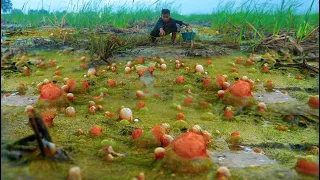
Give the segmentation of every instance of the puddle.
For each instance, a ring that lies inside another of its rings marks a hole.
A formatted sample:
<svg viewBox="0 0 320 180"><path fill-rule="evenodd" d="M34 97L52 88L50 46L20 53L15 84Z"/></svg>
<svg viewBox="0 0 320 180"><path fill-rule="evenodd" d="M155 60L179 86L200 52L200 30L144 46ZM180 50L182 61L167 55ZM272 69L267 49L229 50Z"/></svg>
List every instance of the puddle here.
<svg viewBox="0 0 320 180"><path fill-rule="evenodd" d="M14 44L18 46L35 46L50 45L54 45L56 44L52 39L48 38L32 37L34 38L22 38L14 40Z"/></svg>
<svg viewBox="0 0 320 180"><path fill-rule="evenodd" d="M319 109L315 109L311 108L307 105L307 103L303 104L299 103L296 99L287 94L282 94L279 90L275 90L272 92L258 92L253 95L256 100L260 102L264 102L264 103L268 104L268 109L271 108L273 112L279 113L283 115L290 115L294 114L295 115L310 115L319 117Z"/></svg>
<svg viewBox="0 0 320 180"><path fill-rule="evenodd" d="M301 104L294 102L290 103L278 104L271 105L269 106L271 110L272 108L274 112L279 113L283 115L293 115L291 114L297 115L301 115L306 116L310 115L314 116L319 117L319 109L310 108L307 104Z"/></svg>
<svg viewBox="0 0 320 180"><path fill-rule="evenodd" d="M8 97L1 97L1 106L5 105L10 106L25 106L30 105L36 103L38 96L25 95L23 96L17 95L13 93Z"/></svg>
<svg viewBox="0 0 320 180"><path fill-rule="evenodd" d="M243 168L248 167L261 166L269 164L277 164L277 162L273 160L271 160L266 156L262 154L251 152L239 151L236 151L232 152L215 152L211 154L210 155L212 161L220 166L225 166L229 168Z"/></svg>
<svg viewBox="0 0 320 180"><path fill-rule="evenodd" d="M137 53L141 55L161 55L166 54L168 56L178 56L185 55L186 51L185 49L181 48L174 48L162 47L157 46L155 47L151 47L135 48L137 49L133 50L133 53Z"/></svg>
<svg viewBox="0 0 320 180"><path fill-rule="evenodd" d="M259 92L254 94L254 98L260 102L262 102L271 104L280 103L296 101L296 99L287 94L284 94L279 91L279 90L275 90L272 92Z"/></svg>

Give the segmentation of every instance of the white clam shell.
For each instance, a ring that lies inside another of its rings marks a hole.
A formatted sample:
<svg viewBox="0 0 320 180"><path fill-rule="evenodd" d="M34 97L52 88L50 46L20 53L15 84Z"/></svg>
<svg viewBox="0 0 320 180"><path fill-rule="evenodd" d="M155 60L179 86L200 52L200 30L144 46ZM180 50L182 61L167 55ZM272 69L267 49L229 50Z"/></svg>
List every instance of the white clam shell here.
<svg viewBox="0 0 320 180"><path fill-rule="evenodd" d="M225 93L225 91L223 90L219 90L218 93L218 95L221 95Z"/></svg>
<svg viewBox="0 0 320 180"><path fill-rule="evenodd" d="M227 88L230 86L230 83L226 82L225 83L224 81L223 86Z"/></svg>
<svg viewBox="0 0 320 180"><path fill-rule="evenodd" d="M70 106L68 107L67 107L65 111L66 111L66 115L70 117L74 116L75 114L75 108Z"/></svg>
<svg viewBox="0 0 320 180"><path fill-rule="evenodd" d="M88 76L96 75L96 69L94 68L89 68L88 71Z"/></svg>
<svg viewBox="0 0 320 180"><path fill-rule="evenodd" d="M172 142L174 138L170 135L164 135L165 139L169 141L170 142Z"/></svg>
<svg viewBox="0 0 320 180"><path fill-rule="evenodd" d="M247 81L248 79L248 77L247 76L243 76L242 79L242 80Z"/></svg>
<svg viewBox="0 0 320 180"><path fill-rule="evenodd" d="M67 97L72 98L75 96L71 93L67 93Z"/></svg>
<svg viewBox="0 0 320 180"><path fill-rule="evenodd" d="M202 65L197 65L195 69L196 71L197 72L204 73L204 69Z"/></svg>
<svg viewBox="0 0 320 180"><path fill-rule="evenodd" d="M143 91L139 90L137 91L136 92L136 96L140 98L144 97L145 95Z"/></svg>
<svg viewBox="0 0 320 180"><path fill-rule="evenodd" d="M132 120L132 113L131 109L127 108L122 108L120 111L120 119L123 120Z"/></svg>
<svg viewBox="0 0 320 180"><path fill-rule="evenodd" d="M167 67L166 64L161 64L160 68L163 70L166 70Z"/></svg>
<svg viewBox="0 0 320 180"><path fill-rule="evenodd" d="M64 91L69 88L67 85L64 85L60 88Z"/></svg>
<svg viewBox="0 0 320 180"><path fill-rule="evenodd" d="M50 82L48 79L44 79L43 83L46 84Z"/></svg>
<svg viewBox="0 0 320 180"><path fill-rule="evenodd" d="M131 72L131 68L129 67L125 67L124 71L126 72L124 73L130 73Z"/></svg>
<svg viewBox="0 0 320 180"><path fill-rule="evenodd" d="M198 125L195 125L191 128L194 130L198 132L200 132L202 128Z"/></svg>
<svg viewBox="0 0 320 180"><path fill-rule="evenodd" d="M157 154L165 152L165 149L162 147L157 147L156 149L155 147L154 153Z"/></svg>

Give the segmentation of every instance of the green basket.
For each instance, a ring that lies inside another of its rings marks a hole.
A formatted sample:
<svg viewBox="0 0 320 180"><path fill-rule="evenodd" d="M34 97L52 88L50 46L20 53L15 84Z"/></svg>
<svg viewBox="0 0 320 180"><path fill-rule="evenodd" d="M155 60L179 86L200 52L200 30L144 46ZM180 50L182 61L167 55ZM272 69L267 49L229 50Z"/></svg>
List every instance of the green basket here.
<svg viewBox="0 0 320 180"><path fill-rule="evenodd" d="M194 32L182 32L181 35L182 33L182 37L185 42L192 42L190 41L194 40L195 34Z"/></svg>

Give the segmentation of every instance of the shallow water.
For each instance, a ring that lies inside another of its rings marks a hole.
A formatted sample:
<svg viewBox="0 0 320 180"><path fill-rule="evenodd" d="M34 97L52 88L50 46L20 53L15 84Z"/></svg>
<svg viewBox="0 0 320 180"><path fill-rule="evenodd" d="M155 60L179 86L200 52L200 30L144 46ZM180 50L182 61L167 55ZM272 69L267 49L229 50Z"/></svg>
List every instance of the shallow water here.
<svg viewBox="0 0 320 180"><path fill-rule="evenodd" d="M200 79L202 75L187 73L183 68L176 71L173 58L186 50L177 45L178 49L170 50L175 46L169 45L163 45L163 47L138 48L136 56L117 57L113 59L123 65L117 64L117 72L107 71L105 75L100 75L95 79L89 79L95 82L89 94L75 94L75 102L69 105L76 108L76 116L71 118L62 113L58 113L54 120L54 126L49 129L55 143L67 150L83 171L85 179L119 179L120 176L129 179L136 176L140 172L144 172L147 179L173 179L172 170L156 167L152 148L148 149L138 148L133 145L130 135L120 135L124 127L115 119L109 119L103 115L105 111L116 112L121 105L131 108L134 118L138 118L139 122L131 122L130 126L138 127L147 131L157 124L162 123L168 123L172 126L176 122L177 110L172 105L173 103L182 105L182 112L185 116L184 120L191 126L196 124L213 134L211 141L207 148L211 155L212 160L218 165L225 165L229 167L234 178L242 179L246 177L257 176L261 177L265 173L271 180L279 177L273 172L290 172L291 179L303 178L306 176L293 174L297 156L304 155L304 151L291 151L287 149L278 149L264 148L265 155L243 151L231 152L225 148L227 144L225 140L233 131L238 131L244 139L245 144L259 144L268 142L299 144L304 138L315 145L319 140L317 124L312 124L308 127L282 132L275 129L279 125L283 125L289 128L289 124L283 122L280 111L286 112L292 110L298 104L302 107L301 111L307 111L317 115L318 111L310 109L306 104L309 94L303 91L302 98L294 94L283 95L278 92L269 93L259 90L255 93L257 99L266 102L269 109L264 115L257 115L255 107L251 108L248 114L240 114L235 121L224 120L222 115L225 107L216 96L216 91L210 90L206 91L202 89L203 85ZM40 71L45 73L41 76L35 74L36 67L29 77L14 75L6 77L2 83L2 89L8 91L14 91L21 82L29 86L34 86L46 78L51 80L55 71L59 70L62 78L67 77L72 78L79 82L87 79L82 76L88 72L79 68L79 58L87 54L63 55L56 51L39 51L37 55L44 58L46 62L51 59L56 59L56 66L63 66L62 68L50 67ZM37 96L26 95L22 96L17 95L0 99L5 118L1 123L2 135L3 140L15 140L32 133L26 122L27 118L23 112L26 105L36 102ZM62 179L66 177L66 173L73 164L50 162L52 161L36 161L20 167L13 166L12 162L2 161L3 172L1 176L8 179L16 179L16 177L42 179L52 174L52 179ZM139 81L137 73L124 74L123 69L127 60L132 60L141 53L146 55L156 53L159 57L163 57L167 63L167 71L155 70L152 77L145 75ZM293 77L287 77L277 71L273 71L268 74L263 74L258 71L253 73L249 72L250 68L243 65L236 65L240 77L245 75L254 80L259 79L262 83L256 83L260 85L264 82L272 78L276 87L298 86L303 87L314 87L313 78L307 77L302 81L298 81ZM230 56L214 56L210 58L214 67L210 68L205 65L207 58L194 58L186 57L182 60L187 66L192 67L197 63L202 64L209 77L213 79L219 75L228 73L231 82L235 80L231 76L232 63L239 54ZM127 157L110 162L106 161L104 156L97 155L103 139L110 139L116 142L115 151L127 154ZM107 95L101 103L104 109L93 114L88 114L88 102L91 97L99 95L101 88L107 88ZM207 172L195 174L183 174L175 173L175 179L206 179L210 173L216 174L213 169ZM99 137L91 137L88 132L95 125L100 125L103 129L103 135ZM196 102L188 106L183 104L186 92L189 87ZM146 99L138 99L135 95L135 90L148 89L149 93ZM113 79L118 83L123 80L124 86L110 87L105 86L107 79ZM136 103L141 100L145 101L147 109L141 110L136 109ZM209 102L212 106L205 108L199 108L198 101ZM179 76L184 76L185 80L184 84L176 84L175 79ZM137 86L143 79L151 85L145 88ZM215 116L206 120L201 119L202 115L209 112ZM85 134L80 136L76 134L78 129L82 129ZM268 124L264 125L261 121L262 117L268 120ZM161 98L155 98L152 93L158 93ZM248 170L252 166L256 167L255 172ZM98 72L107 67L98 66ZM298 75L300 72L293 70L292 74ZM58 86L62 85L63 81L58 81ZM153 80L155 85L151 86ZM76 58L72 62L71 58ZM216 133L217 129L221 133Z"/></svg>
<svg viewBox="0 0 320 180"><path fill-rule="evenodd" d="M35 104L38 99L38 96L24 95L22 96L14 94L12 94L8 97L2 97L1 100L1 105L4 106L25 106Z"/></svg>
<svg viewBox="0 0 320 180"><path fill-rule="evenodd" d="M296 99L291 97L290 95L281 93L280 91L276 90L272 92L260 92L254 93L254 98L260 102L269 103L267 104L282 103L296 101Z"/></svg>
<svg viewBox="0 0 320 180"><path fill-rule="evenodd" d="M277 162L268 158L268 157L262 154L253 152L237 151L234 151L230 152L215 152L210 155L210 157L214 163L219 165L237 169L238 168L242 168L260 166L271 164L277 164Z"/></svg>

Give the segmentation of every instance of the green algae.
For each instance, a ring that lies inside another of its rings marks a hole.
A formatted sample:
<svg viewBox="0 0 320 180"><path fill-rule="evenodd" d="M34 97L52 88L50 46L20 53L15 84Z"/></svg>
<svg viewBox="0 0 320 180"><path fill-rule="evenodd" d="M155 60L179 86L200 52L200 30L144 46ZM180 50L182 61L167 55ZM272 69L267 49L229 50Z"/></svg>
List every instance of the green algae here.
<svg viewBox="0 0 320 180"><path fill-rule="evenodd" d="M196 80L203 75L189 75L182 69L172 71L175 62L169 63L170 57L164 57L168 65L166 72L156 70L153 74L155 85L147 88L151 94L158 93L160 98L150 97L143 99L147 107L143 110L135 110L135 103L141 100L136 98L134 91L144 89L137 87L138 77L136 73L127 74L123 73L124 66L117 65L117 72L107 72L94 79L95 86L91 86L88 94L79 95L75 94L75 101L72 105L76 110L76 117L68 117L61 112L54 118L54 126L49 131L55 143L63 147L82 169L85 179L120 179L118 178L129 179L136 176L140 172L144 172L147 179L215 179L215 167L210 168L206 173L190 174L175 173L167 169L159 167L154 159L153 148L140 148L135 146L130 135L122 135L123 128L127 127L125 123L118 123L113 119L103 116L106 111L115 112L123 105L132 109L134 117L140 118L138 123L131 122L130 126L138 127L148 131L155 125L161 123L169 123L171 127L175 126L177 113L176 106L169 106L175 103L182 105L182 111L185 116L184 120L191 126L197 124L214 135L207 149L214 152L219 149L225 149L225 141L233 131L238 131L246 144L257 144L274 142L285 144L300 144L304 139L312 144L317 144L319 140L318 129L318 124L312 125L307 128L299 128L282 132L275 129L280 124L290 127L282 119L281 115L270 111L262 115L257 114L254 107L246 113L240 115L233 121L225 121L222 117L224 106L216 96L216 91L202 91L202 81ZM267 148L263 149L268 157L277 161L279 165L230 170L235 179L263 177L267 176L271 178L282 178L284 173L278 169L283 169L287 172L291 172L290 177L295 179L312 178L295 173L294 168L298 155L304 155L303 151L291 151L287 149L278 149ZM72 164L49 162L42 160L33 162L24 166L14 166L10 163L5 161L1 162L2 171L1 176L5 179L11 179L19 177L41 179L53 174L52 179L63 179ZM273 70L269 73L262 75L259 71L249 73L250 68L243 65L236 65L240 77L245 75L254 80L258 79L263 83L271 78L277 88L290 86L303 87L315 87L314 78L307 77L301 81L295 79L296 75L300 75L300 71L288 69L286 75L280 70ZM32 133L27 124L27 117L23 112L25 107L16 107L2 106L1 123L2 139L8 141L17 139ZM88 71L80 69L79 59L83 55L61 54L54 51L40 51L39 55L46 63L50 59L56 59L56 65L63 66L59 71L61 77L70 77L79 83L84 80L83 76ZM33 88L44 79L52 79L57 68L49 67L42 72L46 72L41 77L34 73L38 69L32 69L30 76L11 75L6 77L2 84L2 90L14 91L21 81L29 87ZM209 72L208 76L213 79L219 75L224 74L231 75L232 66L228 62L234 62L235 56L212 57L211 61L214 67L203 66ZM98 154L103 139L118 144L113 148L116 152L128 154L126 158L119 158L111 162L106 161L104 157ZM102 90L108 94L101 103L104 111L99 111L95 114L89 114L87 105L90 97L99 95ZM186 89L191 89L195 100L205 100L211 103L212 107L205 109L199 108L198 104L183 105ZM95 125L100 125L103 130L103 135L98 137L91 137L88 132ZM186 66L193 67L195 63L205 64L206 59L184 59ZM106 82L110 78L117 82L117 87L108 87ZM300 103L307 103L307 93L303 92L301 98L297 98ZM184 76L185 82L181 84L175 84L175 79L180 75ZM84 135L76 135L78 129L84 130ZM99 70L105 69L105 66L99 66ZM121 80L125 85L118 85ZM270 121L266 126L263 121ZM119 60L123 64L127 63L123 60ZM62 81L58 81L58 85L62 85ZM214 116L208 114L209 110Z"/></svg>

